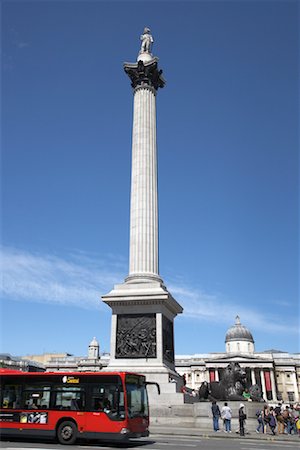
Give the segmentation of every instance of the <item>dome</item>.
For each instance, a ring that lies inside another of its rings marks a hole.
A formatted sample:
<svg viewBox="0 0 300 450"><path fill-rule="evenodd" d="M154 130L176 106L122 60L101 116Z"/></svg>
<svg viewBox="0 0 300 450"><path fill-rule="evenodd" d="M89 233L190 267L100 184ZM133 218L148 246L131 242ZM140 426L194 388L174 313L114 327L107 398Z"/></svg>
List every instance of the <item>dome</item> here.
<svg viewBox="0 0 300 450"><path fill-rule="evenodd" d="M95 337L94 337L92 341L91 341L89 345L90 347L93 346L98 346L99 347L98 341L97 341Z"/></svg>
<svg viewBox="0 0 300 450"><path fill-rule="evenodd" d="M236 316L235 325L229 328L226 334L225 341L225 343L233 341L247 341L253 343L255 342L251 333L246 327L241 324L239 316Z"/></svg>

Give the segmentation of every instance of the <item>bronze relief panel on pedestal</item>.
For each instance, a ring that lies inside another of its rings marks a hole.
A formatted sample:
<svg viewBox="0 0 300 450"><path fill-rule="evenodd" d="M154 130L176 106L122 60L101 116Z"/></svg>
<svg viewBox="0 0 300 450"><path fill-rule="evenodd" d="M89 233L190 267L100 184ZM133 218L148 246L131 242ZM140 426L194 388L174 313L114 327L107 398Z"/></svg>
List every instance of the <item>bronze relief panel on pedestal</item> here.
<svg viewBox="0 0 300 450"><path fill-rule="evenodd" d="M125 314L123 315L118 315L117 320L116 352L116 358L156 358L157 351L156 350L156 314Z"/></svg>
<svg viewBox="0 0 300 450"><path fill-rule="evenodd" d="M174 363L175 358L174 357L174 339L173 322L168 319L164 316L162 316L163 339L163 359L169 362Z"/></svg>

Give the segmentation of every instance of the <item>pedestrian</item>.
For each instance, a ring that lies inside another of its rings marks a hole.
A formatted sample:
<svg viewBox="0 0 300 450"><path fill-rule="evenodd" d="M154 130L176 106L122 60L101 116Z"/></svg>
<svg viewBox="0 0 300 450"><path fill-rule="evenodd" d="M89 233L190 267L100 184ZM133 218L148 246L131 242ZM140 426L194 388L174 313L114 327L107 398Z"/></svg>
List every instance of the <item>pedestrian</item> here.
<svg viewBox="0 0 300 450"><path fill-rule="evenodd" d="M262 412L262 416L264 427L264 431L263 431L266 435L267 431L267 426L269 423L269 410L268 405L265 405Z"/></svg>
<svg viewBox="0 0 300 450"><path fill-rule="evenodd" d="M275 429L277 424L275 411L274 411L273 407L270 407L269 416L269 426L273 435L275 435Z"/></svg>
<svg viewBox="0 0 300 450"><path fill-rule="evenodd" d="M284 432L284 420L282 416L282 407L281 403L278 403L274 410L276 416L277 424L277 428L278 434L283 434Z"/></svg>
<svg viewBox="0 0 300 450"><path fill-rule="evenodd" d="M220 431L219 426L219 419L221 415L221 413L219 407L216 402L217 401L212 401L212 406L211 408L213 420L213 428L215 432L219 432Z"/></svg>
<svg viewBox="0 0 300 450"><path fill-rule="evenodd" d="M264 425L262 415L263 415L263 411L259 409L258 411L257 409L256 415L258 423L258 425L256 429L256 431L258 434L261 430L262 433L264 433Z"/></svg>
<svg viewBox="0 0 300 450"><path fill-rule="evenodd" d="M245 407L246 406L242 403L240 404L239 413L239 431L241 436L244 436L245 434L245 421L247 417L244 409Z"/></svg>
<svg viewBox="0 0 300 450"><path fill-rule="evenodd" d="M298 433L299 439L300 437L300 415L296 421L296 429Z"/></svg>
<svg viewBox="0 0 300 450"><path fill-rule="evenodd" d="M291 416L289 407L288 404L284 410L283 409L282 415L284 422L284 434L289 434L291 429Z"/></svg>
<svg viewBox="0 0 300 450"><path fill-rule="evenodd" d="M221 416L224 420L225 424L225 432L231 433L231 424L232 412L230 407L229 407L227 402L225 402L223 407L222 408L221 412Z"/></svg>
<svg viewBox="0 0 300 450"><path fill-rule="evenodd" d="M293 405L290 405L290 425L289 434L297 434L296 422L299 416L298 412L294 407Z"/></svg>

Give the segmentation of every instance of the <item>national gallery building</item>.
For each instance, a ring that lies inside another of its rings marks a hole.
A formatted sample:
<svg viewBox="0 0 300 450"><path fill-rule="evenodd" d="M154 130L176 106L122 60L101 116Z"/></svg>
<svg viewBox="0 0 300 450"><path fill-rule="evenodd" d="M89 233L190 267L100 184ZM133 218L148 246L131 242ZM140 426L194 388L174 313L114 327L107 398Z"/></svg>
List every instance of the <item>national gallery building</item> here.
<svg viewBox="0 0 300 450"><path fill-rule="evenodd" d="M208 382L221 380L223 372L230 362L237 362L246 371L248 386L257 384L261 389L265 401L272 403L283 401L287 403L295 403L300 401L300 354L294 354L273 350L261 352L255 352L254 341L252 334L240 321L238 315L235 320L235 324L228 329L225 338L226 351L222 353L216 353L189 355L175 355L175 361L176 371L186 379L186 387L197 390L204 381ZM100 349L97 341L94 337L88 348L88 355L83 357L74 356L66 353L58 354L29 355L19 358L0 354L0 365L4 367L21 370L72 371L99 371L108 365L110 357L108 353L100 355Z"/></svg>

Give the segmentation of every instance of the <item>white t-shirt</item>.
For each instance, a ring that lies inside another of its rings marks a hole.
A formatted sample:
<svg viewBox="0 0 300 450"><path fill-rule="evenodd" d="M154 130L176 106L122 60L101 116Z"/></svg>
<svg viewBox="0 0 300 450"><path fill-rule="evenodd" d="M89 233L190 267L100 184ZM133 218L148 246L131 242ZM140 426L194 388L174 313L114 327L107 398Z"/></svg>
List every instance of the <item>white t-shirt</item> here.
<svg viewBox="0 0 300 450"><path fill-rule="evenodd" d="M223 406L221 412L221 417L225 419L229 419L230 420L232 416L232 412L229 406Z"/></svg>

